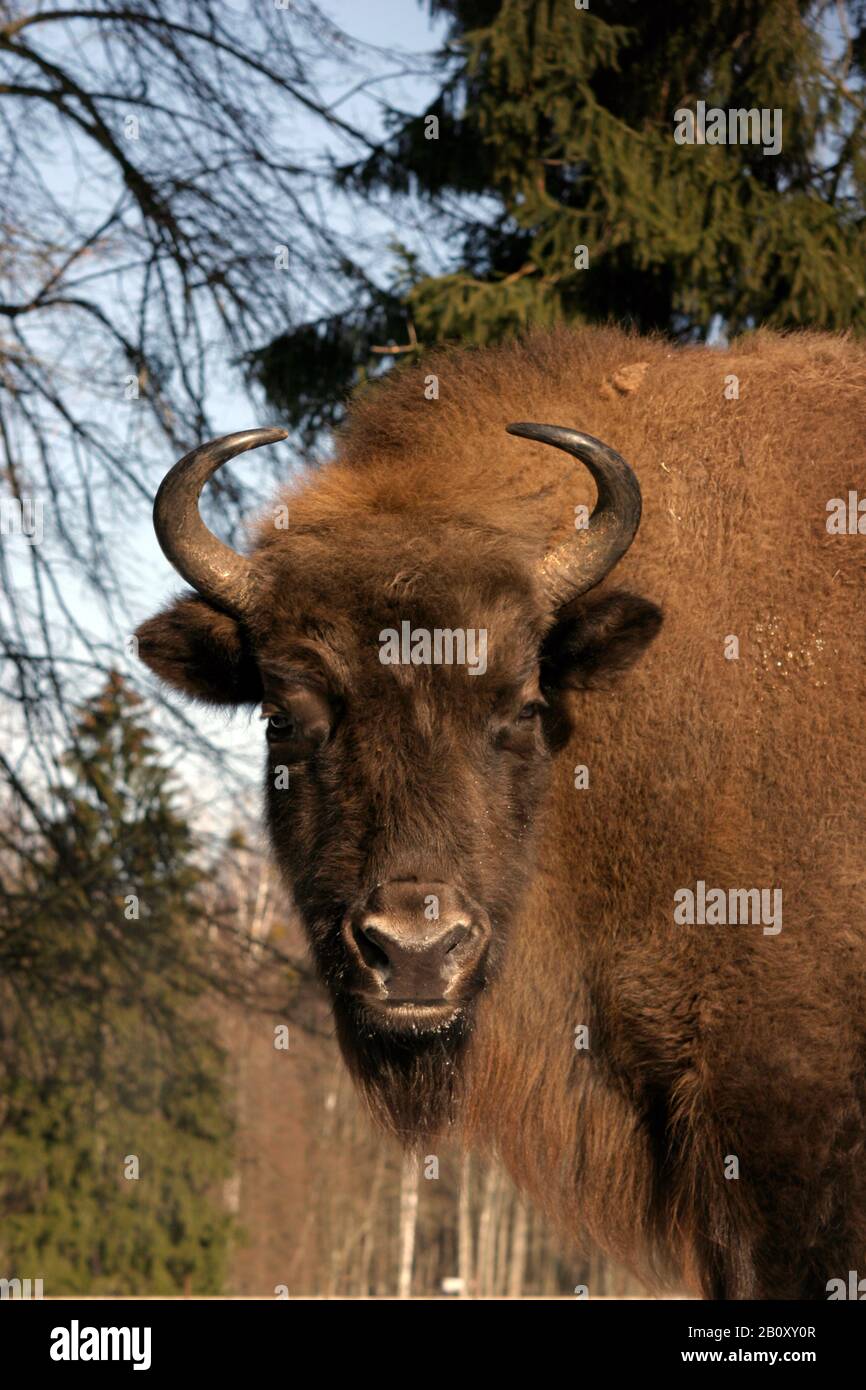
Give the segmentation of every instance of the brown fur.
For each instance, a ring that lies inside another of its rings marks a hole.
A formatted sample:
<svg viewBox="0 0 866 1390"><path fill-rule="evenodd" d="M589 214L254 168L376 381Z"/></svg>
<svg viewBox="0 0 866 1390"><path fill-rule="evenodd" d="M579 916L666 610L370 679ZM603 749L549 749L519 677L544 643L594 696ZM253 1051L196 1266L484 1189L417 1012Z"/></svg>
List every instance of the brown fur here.
<svg viewBox="0 0 866 1390"><path fill-rule="evenodd" d="M637 1267L718 1297L826 1297L826 1282L866 1263L866 873L864 869L862 713L866 537L827 535L826 505L863 479L866 350L844 338L755 334L724 353L636 339L612 330L544 334L497 350L448 352L393 376L355 403L335 461L293 490L289 531L261 524L254 553L267 596L245 630L189 597L141 627L141 655L157 672L193 696L228 703L274 697L300 669L327 691L336 727L328 751L293 779L291 796L267 789L272 839L334 1001L344 1055L382 1118L410 1141L455 1120L473 1144L497 1150L517 1181L557 1222ZM455 880L487 907L496 926L486 989L450 1030L413 1039L388 1036L350 1004L334 922L377 879L402 874ZM574 505L593 500L589 476L556 451L503 433L513 419L574 426L606 440L634 466L644 494L642 530L609 582L552 620L533 577L534 560L571 530ZM404 617L428 626L485 626L490 632L490 671L474 679L458 668L384 668L377 662L377 631ZM785 925L772 937L758 925L676 926L673 893L701 879L710 887L782 888ZM539 679L550 708L532 732L508 722ZM574 765L589 766L589 789L575 790ZM439 377L439 400L425 400L424 377ZM739 660L724 659L727 635L740 638ZM574 1048L577 1026L589 1026L589 1049ZM728 375L739 378L740 399L724 398ZM739 1179L725 1178L726 1155L739 1158Z"/></svg>

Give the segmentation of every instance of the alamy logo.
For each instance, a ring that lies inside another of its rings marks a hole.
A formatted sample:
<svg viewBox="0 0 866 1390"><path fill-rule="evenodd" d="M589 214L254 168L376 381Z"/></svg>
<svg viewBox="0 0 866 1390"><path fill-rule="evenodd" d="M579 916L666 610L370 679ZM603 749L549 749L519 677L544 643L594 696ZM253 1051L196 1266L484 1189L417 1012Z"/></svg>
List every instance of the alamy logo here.
<svg viewBox="0 0 866 1390"><path fill-rule="evenodd" d="M470 675L481 675L487 670L487 629L413 629L409 621L402 621L399 633L396 629L383 629L379 635L379 659L382 664L421 665L467 665Z"/></svg>
<svg viewBox="0 0 866 1390"><path fill-rule="evenodd" d="M674 140L678 145L717 144L761 145L763 155L778 155L782 148L782 108L745 109L737 108L726 110L714 107L708 109L705 101L698 100L695 111L687 108L678 108L674 114Z"/></svg>
<svg viewBox="0 0 866 1390"><path fill-rule="evenodd" d="M826 1285L828 1296L828 1301L849 1300L866 1301L866 1278L858 1279L857 1271L848 1271L847 1283L841 1278L834 1278L829 1280Z"/></svg>
<svg viewBox="0 0 866 1390"><path fill-rule="evenodd" d="M861 498L856 490L849 490L846 498L832 498L825 504L828 515L826 521L826 530L828 534L843 535L866 535L866 497Z"/></svg>
<svg viewBox="0 0 866 1390"><path fill-rule="evenodd" d="M685 925L763 925L763 935L776 935L782 930L782 889L735 889L707 888L704 880L698 880L695 890L683 887L674 892L674 922Z"/></svg>
<svg viewBox="0 0 866 1390"><path fill-rule="evenodd" d="M78 1319L73 1319L69 1327L58 1326L51 1330L50 1358L57 1361L132 1361L134 1370L148 1370L151 1364L151 1327L80 1327Z"/></svg>
<svg viewBox="0 0 866 1390"><path fill-rule="evenodd" d="M28 544L36 545L42 542L44 532L43 527L44 508L42 499L8 497L0 499L0 535L21 536Z"/></svg>
<svg viewBox="0 0 866 1390"><path fill-rule="evenodd" d="M0 1300L17 1300L44 1299L42 1277L34 1280L14 1278L12 1279L0 1278Z"/></svg>

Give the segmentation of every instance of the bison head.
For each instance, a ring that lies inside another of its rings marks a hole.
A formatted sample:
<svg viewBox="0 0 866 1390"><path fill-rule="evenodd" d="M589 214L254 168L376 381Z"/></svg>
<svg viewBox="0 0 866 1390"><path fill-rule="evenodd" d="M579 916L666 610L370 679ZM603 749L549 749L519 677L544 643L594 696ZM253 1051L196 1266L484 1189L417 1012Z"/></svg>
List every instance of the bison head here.
<svg viewBox="0 0 866 1390"><path fill-rule="evenodd" d="M597 484L598 502L587 527L544 555L513 530L465 514L439 496L419 497L399 477L363 477L333 464L290 501L289 526L263 525L249 558L230 550L205 527L196 504L205 481L231 456L285 436L282 430L250 430L194 449L169 472L156 498L155 525L163 551L197 593L181 598L138 630L140 655L157 674L185 693L214 704L261 706L265 743L267 817L273 849L300 913L321 976L331 996L343 1049L349 1063L395 1122L431 1128L442 1117L437 1088L404 1084L439 1067L441 1081L470 1034L474 999L494 980L533 864L534 830L554 755L569 735L567 690L591 684L601 672L629 664L656 632L661 617L654 605L623 593L587 598L632 542L640 518L640 491L633 472L613 450L590 436L554 426L514 424L509 433L558 447L586 465ZM405 1109L410 1092L417 1098L411 1120Z"/></svg>

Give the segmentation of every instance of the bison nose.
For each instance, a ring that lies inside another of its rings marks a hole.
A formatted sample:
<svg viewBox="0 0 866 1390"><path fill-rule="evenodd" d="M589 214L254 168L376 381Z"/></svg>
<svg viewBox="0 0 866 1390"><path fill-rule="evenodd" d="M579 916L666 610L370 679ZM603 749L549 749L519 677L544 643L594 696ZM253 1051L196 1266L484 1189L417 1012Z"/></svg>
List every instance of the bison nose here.
<svg viewBox="0 0 866 1390"><path fill-rule="evenodd" d="M461 996L470 978L478 977L491 930L485 913L448 884L398 880L379 885L362 909L347 924L347 941L363 976L364 987L372 986L376 997L391 1004L444 1002Z"/></svg>
<svg viewBox="0 0 866 1390"><path fill-rule="evenodd" d="M416 930L411 923L373 917L364 919L360 927L367 949L367 958L373 972L388 989L389 995L415 1001L440 999L444 997L448 983L458 971L462 958L461 948L470 940L471 930L467 924L439 925L438 929Z"/></svg>

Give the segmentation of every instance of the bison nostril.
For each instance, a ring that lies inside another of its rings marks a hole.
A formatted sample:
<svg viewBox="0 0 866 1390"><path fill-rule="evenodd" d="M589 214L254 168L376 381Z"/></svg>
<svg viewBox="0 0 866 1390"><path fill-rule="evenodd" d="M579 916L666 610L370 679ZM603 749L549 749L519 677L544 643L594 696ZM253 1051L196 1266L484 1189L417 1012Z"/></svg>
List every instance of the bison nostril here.
<svg viewBox="0 0 866 1390"><path fill-rule="evenodd" d="M457 949L467 938L470 934L470 928L463 924L458 924L454 929L445 946L444 954L449 955Z"/></svg>
<svg viewBox="0 0 866 1390"><path fill-rule="evenodd" d="M376 928L359 926L353 929L353 935L362 958L370 968L384 975L389 966L389 958L385 949L378 944Z"/></svg>

